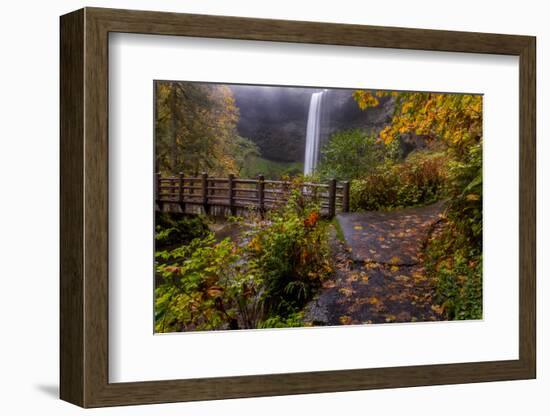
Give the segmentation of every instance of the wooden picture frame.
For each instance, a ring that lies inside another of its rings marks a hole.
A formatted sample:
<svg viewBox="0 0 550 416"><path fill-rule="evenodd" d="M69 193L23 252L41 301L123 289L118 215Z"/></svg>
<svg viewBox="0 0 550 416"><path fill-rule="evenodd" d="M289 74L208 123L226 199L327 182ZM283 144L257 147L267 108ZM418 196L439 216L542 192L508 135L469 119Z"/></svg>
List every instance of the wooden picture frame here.
<svg viewBox="0 0 550 416"><path fill-rule="evenodd" d="M60 395L62 399L83 407L93 407L295 394L347 391L369 389L526 379L536 378L536 330L535 223L536 219L535 160L536 94L535 83L536 43L534 37L524 36L336 24L92 8L86 8L62 16L60 23L61 36L60 53L61 74L60 111L61 150L60 343ZM109 383L108 372L108 45L109 32L114 32L321 44L509 55L519 56L520 75L519 86L520 153L519 218L519 360L514 360L297 373L122 383Z"/></svg>

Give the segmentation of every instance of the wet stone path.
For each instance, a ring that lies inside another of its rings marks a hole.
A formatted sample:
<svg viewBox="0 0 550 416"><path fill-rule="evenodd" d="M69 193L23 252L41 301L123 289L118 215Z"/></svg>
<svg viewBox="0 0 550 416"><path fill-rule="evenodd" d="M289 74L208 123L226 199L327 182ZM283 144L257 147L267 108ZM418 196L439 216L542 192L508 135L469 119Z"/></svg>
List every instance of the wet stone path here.
<svg viewBox="0 0 550 416"><path fill-rule="evenodd" d="M442 204L437 203L426 207L412 208L387 212L371 212L340 214L337 218L345 241L337 240L335 230L331 238L331 251L336 260L336 270L332 278L324 282L323 287L319 293L306 307L305 320L314 325L328 325L429 321L443 319L440 308L432 303L433 287L426 277L422 261L422 251L432 229L441 218Z"/></svg>

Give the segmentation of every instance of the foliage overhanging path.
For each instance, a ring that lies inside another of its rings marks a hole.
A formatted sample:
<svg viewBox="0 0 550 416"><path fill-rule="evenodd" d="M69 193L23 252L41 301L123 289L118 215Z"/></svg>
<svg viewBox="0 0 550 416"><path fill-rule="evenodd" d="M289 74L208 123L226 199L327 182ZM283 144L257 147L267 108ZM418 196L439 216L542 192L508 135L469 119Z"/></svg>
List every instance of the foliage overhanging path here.
<svg viewBox="0 0 550 416"><path fill-rule="evenodd" d="M306 308L306 319L312 323L326 325L442 320L442 309L432 303L434 289L424 270L422 255L423 248L431 232L442 217L443 203L439 202L428 206L387 212L369 212L341 214L337 218L345 241L332 240L331 249L337 258L336 272L333 278L325 282L320 293Z"/></svg>

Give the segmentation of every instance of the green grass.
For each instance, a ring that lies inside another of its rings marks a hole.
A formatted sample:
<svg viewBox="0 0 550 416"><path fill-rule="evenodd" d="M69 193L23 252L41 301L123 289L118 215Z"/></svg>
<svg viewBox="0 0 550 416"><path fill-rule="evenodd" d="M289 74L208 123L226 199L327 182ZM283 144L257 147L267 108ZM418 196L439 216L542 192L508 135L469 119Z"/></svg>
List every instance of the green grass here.
<svg viewBox="0 0 550 416"><path fill-rule="evenodd" d="M341 242L344 243L345 243L345 237L343 231L337 218L335 217L332 221L336 234L337 239Z"/></svg>
<svg viewBox="0 0 550 416"><path fill-rule="evenodd" d="M299 162L282 162L274 161L259 157L252 157L247 162L240 174L241 177L255 177L260 174L263 174L266 179L278 180L285 175L294 176L303 173L303 163Z"/></svg>

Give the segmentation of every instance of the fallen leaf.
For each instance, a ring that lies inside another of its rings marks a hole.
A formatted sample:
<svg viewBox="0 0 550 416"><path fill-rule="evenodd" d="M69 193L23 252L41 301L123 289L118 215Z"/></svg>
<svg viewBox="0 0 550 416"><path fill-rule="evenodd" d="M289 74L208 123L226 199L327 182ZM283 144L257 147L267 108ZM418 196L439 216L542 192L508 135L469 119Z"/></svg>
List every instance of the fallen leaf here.
<svg viewBox="0 0 550 416"><path fill-rule="evenodd" d="M349 282L354 282L358 280L359 280L359 273L350 273L349 276L350 277L346 280Z"/></svg>
<svg viewBox="0 0 550 416"><path fill-rule="evenodd" d="M427 279L425 275L422 273L418 272L414 272L412 275L415 281L419 282L424 281Z"/></svg>
<svg viewBox="0 0 550 416"><path fill-rule="evenodd" d="M379 299L374 296L372 296L368 298L368 303L372 305L375 305L379 303Z"/></svg>
<svg viewBox="0 0 550 416"><path fill-rule="evenodd" d="M340 287L339 292L343 294L344 296L349 297L353 294L353 290L349 288L341 288Z"/></svg>
<svg viewBox="0 0 550 416"><path fill-rule="evenodd" d="M443 306L437 305L432 305L431 307L432 311L433 311L440 315L443 314L444 310Z"/></svg>
<svg viewBox="0 0 550 416"><path fill-rule="evenodd" d="M223 294L223 290L219 287L213 286L207 289L207 291L208 295L211 297L218 297L222 295Z"/></svg>
<svg viewBox="0 0 550 416"><path fill-rule="evenodd" d="M335 282L331 280L326 280L322 285L323 287L329 289L329 288L333 288L337 285L336 284Z"/></svg>
<svg viewBox="0 0 550 416"><path fill-rule="evenodd" d="M411 320L411 316L409 312L403 311L404 312L400 312L397 316L397 319L400 321L404 322L409 321Z"/></svg>
<svg viewBox="0 0 550 416"><path fill-rule="evenodd" d="M390 263L395 264L401 263L401 259L399 257L395 256L394 256L390 259Z"/></svg>
<svg viewBox="0 0 550 416"><path fill-rule="evenodd" d="M352 322L352 318L349 316L343 315L345 316L340 316L339 319L340 323L344 325L348 325Z"/></svg>
<svg viewBox="0 0 550 416"><path fill-rule="evenodd" d="M410 278L409 276L403 275L399 275L394 278L399 281L404 282L408 281Z"/></svg>

